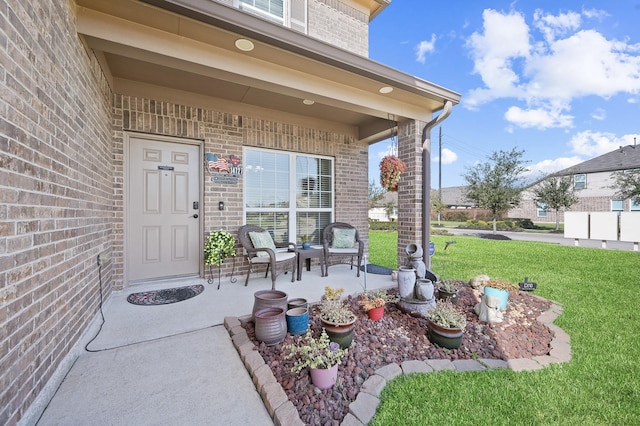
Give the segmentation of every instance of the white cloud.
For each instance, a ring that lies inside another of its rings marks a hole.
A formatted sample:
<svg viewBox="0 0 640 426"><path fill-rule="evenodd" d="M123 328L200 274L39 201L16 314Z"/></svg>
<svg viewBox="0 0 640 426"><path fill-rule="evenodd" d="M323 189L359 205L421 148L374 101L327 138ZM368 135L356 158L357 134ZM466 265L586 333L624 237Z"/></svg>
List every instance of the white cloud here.
<svg viewBox="0 0 640 426"><path fill-rule="evenodd" d="M585 17L600 20L604 19L606 17L610 16L607 12L603 10L593 9L584 9L583 8L582 13Z"/></svg>
<svg viewBox="0 0 640 426"><path fill-rule="evenodd" d="M540 108L524 110L515 106L511 106L504 115L507 121L523 128L538 128L538 129L571 127L573 122L573 116L562 114L560 110L553 111Z"/></svg>
<svg viewBox="0 0 640 426"><path fill-rule="evenodd" d="M614 134L605 132L584 131L576 134L569 142L573 152L586 157L595 157L612 151L619 148L620 146L633 145L634 137L640 140L640 134L629 134L619 137Z"/></svg>
<svg viewBox="0 0 640 426"><path fill-rule="evenodd" d="M581 21L581 14L574 12L562 13L556 16L548 14L544 14L542 10L539 9L534 12L534 24L543 35L548 44L553 41L559 36L567 34L567 33L580 27Z"/></svg>
<svg viewBox="0 0 640 426"><path fill-rule="evenodd" d="M605 119L606 117L606 112L604 109L600 108L596 108L591 114L591 117L596 120L598 120L600 121Z"/></svg>
<svg viewBox="0 0 640 426"><path fill-rule="evenodd" d="M458 159L458 155L454 152L451 150L447 148L443 148L442 151L442 165L446 165L454 163ZM439 156L433 156L432 158L432 162L438 163L440 159Z"/></svg>
<svg viewBox="0 0 640 426"><path fill-rule="evenodd" d="M640 93L640 44L606 38L602 33L592 29L582 29L583 19L597 19L607 16L605 12L594 10L585 10L580 13L568 12L552 15L536 9L531 27L525 21L525 17L515 10L505 13L486 8L483 14L483 30L472 34L467 42L474 64L474 72L482 78L483 86L472 89L463 100L463 105L470 109L476 109L481 105L497 99L512 98L524 104L510 107L504 116L517 126L542 128L555 127L572 127L574 118L567 114L576 98L595 95L607 99L618 94L627 94L631 99Z"/></svg>
<svg viewBox="0 0 640 426"><path fill-rule="evenodd" d="M584 161L584 158L577 156L573 156L571 157L563 157L551 160L544 160L529 166L527 172L523 173L527 180L534 180L558 171L562 170L580 163Z"/></svg>
<svg viewBox="0 0 640 426"><path fill-rule="evenodd" d="M522 15L515 12L505 15L491 9L483 11L484 25L484 34L473 33L467 42L474 60L474 72L480 75L486 87L472 90L469 96L465 102L467 106L472 107L502 97L520 97L522 93L518 86L519 80L518 74L514 68L514 60L527 57L530 49L529 40L529 29Z"/></svg>
<svg viewBox="0 0 640 426"><path fill-rule="evenodd" d="M421 41L416 47L416 60L419 62L424 64L426 60L426 54L434 51L435 47L436 35L432 33L430 41Z"/></svg>

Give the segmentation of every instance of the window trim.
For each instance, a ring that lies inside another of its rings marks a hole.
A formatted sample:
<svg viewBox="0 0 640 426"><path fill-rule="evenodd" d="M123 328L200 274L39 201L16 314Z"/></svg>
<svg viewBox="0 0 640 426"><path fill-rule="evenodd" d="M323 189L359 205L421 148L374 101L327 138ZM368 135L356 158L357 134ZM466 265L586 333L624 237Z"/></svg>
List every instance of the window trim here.
<svg viewBox="0 0 640 426"><path fill-rule="evenodd" d="M623 212L624 210L624 200L618 199L611 199L610 202L610 211L613 212ZM620 207L619 209L614 209L614 203L619 203Z"/></svg>
<svg viewBox="0 0 640 426"><path fill-rule="evenodd" d="M285 212L289 215L288 226L288 233L290 241L297 237L297 213L317 213L329 212L329 223L333 222L335 217L335 198L336 200L335 185L336 174L335 165L335 158L330 156L307 153L255 147L249 146L243 147L243 168L247 170L246 160L250 151L287 155L289 164L289 180L288 184L289 192L289 207L259 208L251 208L247 207L246 198L248 193L247 189L247 173L243 173L242 194L243 216L243 223L246 223L247 213L262 212ZM331 161L331 177L332 181L330 199L330 207L298 207L296 201L298 195L296 177L297 173L296 164L296 159L301 156L315 158Z"/></svg>
<svg viewBox="0 0 640 426"><path fill-rule="evenodd" d="M536 215L538 217L547 217L548 211L548 206L544 203L536 203L537 210Z"/></svg>
<svg viewBox="0 0 640 426"><path fill-rule="evenodd" d="M578 189L578 190L587 188L587 175L584 173L580 174L576 174L573 176L574 184L574 189ZM577 185L582 183L582 186Z"/></svg>
<svg viewBox="0 0 640 426"><path fill-rule="evenodd" d="M283 16L279 16L269 12L265 11L254 6L242 0L236 0L237 4L236 6L239 10L246 11L253 14L261 17L275 22L281 25L286 25L288 12L287 13L288 2L287 0L283 0Z"/></svg>

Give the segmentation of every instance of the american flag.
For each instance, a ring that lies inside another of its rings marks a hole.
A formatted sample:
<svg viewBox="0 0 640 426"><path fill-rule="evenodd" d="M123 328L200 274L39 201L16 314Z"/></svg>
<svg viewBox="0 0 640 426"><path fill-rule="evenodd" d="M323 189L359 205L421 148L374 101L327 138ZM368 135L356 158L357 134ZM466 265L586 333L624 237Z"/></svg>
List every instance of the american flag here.
<svg viewBox="0 0 640 426"><path fill-rule="evenodd" d="M208 166L211 171L218 170L216 171L230 173L231 171L228 160L224 158L214 155L213 160L208 162Z"/></svg>

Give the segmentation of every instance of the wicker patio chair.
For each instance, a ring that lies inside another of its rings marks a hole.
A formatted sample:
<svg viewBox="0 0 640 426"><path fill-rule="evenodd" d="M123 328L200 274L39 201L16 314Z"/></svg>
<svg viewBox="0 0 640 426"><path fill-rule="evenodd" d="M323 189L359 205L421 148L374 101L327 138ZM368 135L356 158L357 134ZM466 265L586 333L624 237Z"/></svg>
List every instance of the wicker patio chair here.
<svg viewBox="0 0 640 426"><path fill-rule="evenodd" d="M322 239L326 268L326 272L328 277L328 269L331 264L331 261L335 259L335 263L346 263L351 265L351 269L353 269L354 258L357 258L357 276L360 277L360 266L362 262L364 243L360 238L357 229L349 224L341 222L335 222L326 226L323 230L322 235Z"/></svg>
<svg viewBox="0 0 640 426"><path fill-rule="evenodd" d="M245 251L249 266L245 283L247 285L251 273L256 266L266 266L265 279L268 275L270 269L271 271L272 289L275 289L275 284L277 273L277 267L282 267L285 272L290 264L292 269L291 281L294 282L297 262L297 247L295 243L275 244L273 239L269 232L262 228L255 225L244 225L239 228L238 233L238 238ZM289 249L286 251L276 250L285 247Z"/></svg>

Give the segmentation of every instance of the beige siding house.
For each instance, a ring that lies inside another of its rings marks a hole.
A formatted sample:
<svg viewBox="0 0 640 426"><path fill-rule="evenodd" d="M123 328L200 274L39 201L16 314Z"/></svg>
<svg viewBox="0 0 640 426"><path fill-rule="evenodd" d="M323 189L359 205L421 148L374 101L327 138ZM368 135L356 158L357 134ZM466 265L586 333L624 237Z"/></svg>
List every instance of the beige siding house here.
<svg viewBox="0 0 640 426"><path fill-rule="evenodd" d="M575 212L624 212L635 211L640 213L640 205L628 199L624 200L615 195L616 190L613 186L615 181L612 177L612 173L632 169L640 168L640 146L629 145L555 173L550 176L568 176L572 178L578 202L566 211ZM530 188L523 192L522 200L519 207L509 211L508 216L512 218L527 218L535 222L545 222L556 223L556 213L536 204L533 200L532 190ZM564 212L559 211L559 221L564 223Z"/></svg>
<svg viewBox="0 0 640 426"><path fill-rule="evenodd" d="M429 125L445 118L460 98L459 94L368 59L368 24L389 4L389 0L171 0L0 0L0 195L0 424L16 424L51 380L70 368L80 337L99 312L100 292L106 301L114 290L133 288L138 283L161 278L203 276L202 245L209 230L224 229L234 234L244 223L256 223L291 241L337 220L352 223L367 240L367 146L398 132L399 157L409 166L400 183L399 247L422 239L422 185L431 186L423 179L422 158L430 153Z"/></svg>

